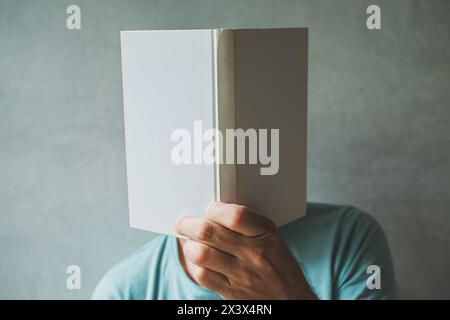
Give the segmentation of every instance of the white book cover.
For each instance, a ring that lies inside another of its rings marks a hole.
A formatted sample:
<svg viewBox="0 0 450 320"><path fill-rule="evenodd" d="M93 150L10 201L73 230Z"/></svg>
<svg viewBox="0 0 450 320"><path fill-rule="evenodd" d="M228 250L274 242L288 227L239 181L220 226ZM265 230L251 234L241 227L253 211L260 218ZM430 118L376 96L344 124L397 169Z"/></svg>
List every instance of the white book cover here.
<svg viewBox="0 0 450 320"><path fill-rule="evenodd" d="M283 29L229 29L121 31L121 45L127 180L130 227L166 234L175 235L174 225L178 217L185 214L205 216L208 203L217 200L245 205L266 216L280 226L303 216L306 212L306 162L308 33L306 28Z"/></svg>

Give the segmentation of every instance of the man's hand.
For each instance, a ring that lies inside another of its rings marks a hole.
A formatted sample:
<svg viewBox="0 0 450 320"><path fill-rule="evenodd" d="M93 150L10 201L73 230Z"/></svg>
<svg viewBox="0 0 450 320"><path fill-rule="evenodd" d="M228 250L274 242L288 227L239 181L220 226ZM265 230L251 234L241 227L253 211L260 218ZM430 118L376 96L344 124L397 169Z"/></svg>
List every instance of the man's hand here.
<svg viewBox="0 0 450 320"><path fill-rule="evenodd" d="M190 238L184 242L182 253L186 258L187 270L190 275L197 283L218 293L225 299L316 299L308 285L302 271L283 240L278 234L275 225L268 219L243 206L214 202L208 207L208 218L184 216L177 222L176 229L179 234Z"/></svg>

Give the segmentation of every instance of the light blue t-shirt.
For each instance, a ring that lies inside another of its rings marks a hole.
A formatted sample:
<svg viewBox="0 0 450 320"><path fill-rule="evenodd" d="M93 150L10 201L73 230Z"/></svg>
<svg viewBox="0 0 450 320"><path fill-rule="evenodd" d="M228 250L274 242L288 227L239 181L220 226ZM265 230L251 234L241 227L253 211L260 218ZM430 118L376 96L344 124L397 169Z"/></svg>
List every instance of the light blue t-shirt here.
<svg viewBox="0 0 450 320"><path fill-rule="evenodd" d="M306 216L280 228L280 232L301 267L310 286L319 299L393 299L395 292L395 283L392 263L388 245L384 234L378 223L368 215L351 206L341 206L318 204L308 204ZM180 263L176 237L160 236L151 241L114 267L104 276L93 293L93 299L221 299L218 294L198 285L189 278ZM379 266L380 289L377 288L377 276L371 268L367 269L371 265ZM368 286L368 282L373 286Z"/></svg>

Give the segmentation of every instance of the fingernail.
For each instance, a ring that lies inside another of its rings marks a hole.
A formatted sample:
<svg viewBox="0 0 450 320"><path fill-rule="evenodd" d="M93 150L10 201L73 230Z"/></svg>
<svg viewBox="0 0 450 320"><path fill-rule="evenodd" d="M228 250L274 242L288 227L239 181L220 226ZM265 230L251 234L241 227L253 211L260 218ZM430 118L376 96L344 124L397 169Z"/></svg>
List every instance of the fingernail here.
<svg viewBox="0 0 450 320"><path fill-rule="evenodd" d="M175 223L175 230L178 231L179 231L180 226L182 221L184 217L185 216L180 216L182 217L178 217Z"/></svg>
<svg viewBox="0 0 450 320"><path fill-rule="evenodd" d="M212 209L217 205L217 202L215 201L211 201L213 202L210 202L207 208L207 212Z"/></svg>

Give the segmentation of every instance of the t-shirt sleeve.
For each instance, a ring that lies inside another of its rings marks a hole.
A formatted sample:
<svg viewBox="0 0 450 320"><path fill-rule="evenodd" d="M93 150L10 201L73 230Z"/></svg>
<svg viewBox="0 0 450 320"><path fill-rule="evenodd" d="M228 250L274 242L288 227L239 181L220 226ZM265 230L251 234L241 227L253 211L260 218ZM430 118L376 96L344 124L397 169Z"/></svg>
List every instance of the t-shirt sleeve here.
<svg viewBox="0 0 450 320"><path fill-rule="evenodd" d="M92 295L91 299L94 300L122 300L123 298L122 294L121 294L119 289L115 282L110 278L107 273L101 280L96 287Z"/></svg>
<svg viewBox="0 0 450 320"><path fill-rule="evenodd" d="M338 276L334 294L337 299L394 299L396 286L392 261L387 239L380 225L370 216L352 207L346 213L347 217L342 219L343 223L340 233L344 235L343 240L339 245L338 254L340 257L338 267Z"/></svg>

